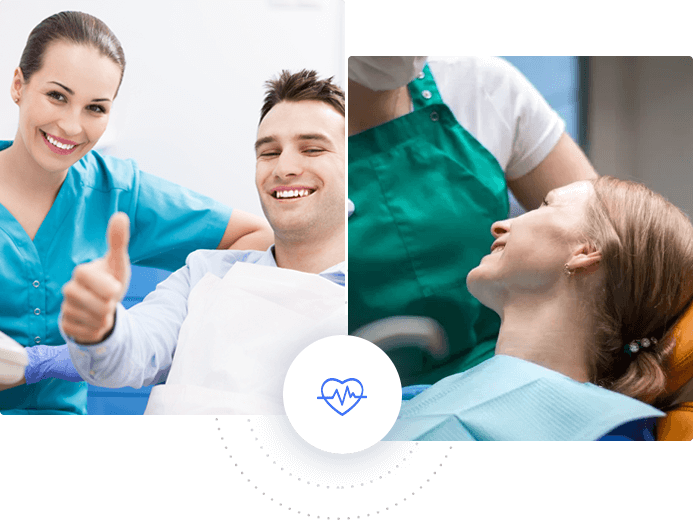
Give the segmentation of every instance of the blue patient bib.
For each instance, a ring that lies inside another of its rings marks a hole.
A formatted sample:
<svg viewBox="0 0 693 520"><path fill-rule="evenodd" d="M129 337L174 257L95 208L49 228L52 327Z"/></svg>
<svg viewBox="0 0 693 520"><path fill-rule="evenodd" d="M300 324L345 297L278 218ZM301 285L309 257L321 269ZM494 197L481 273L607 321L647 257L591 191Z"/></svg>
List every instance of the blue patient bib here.
<svg viewBox="0 0 693 520"><path fill-rule="evenodd" d="M419 441L505 440L596 440L621 425L638 419L663 416L662 412L647 404L589 383L580 383L560 373L515 357L498 355L469 370L446 378L421 393L409 401L403 402L400 414L391 431L383 440L390 441L414 440Z"/></svg>

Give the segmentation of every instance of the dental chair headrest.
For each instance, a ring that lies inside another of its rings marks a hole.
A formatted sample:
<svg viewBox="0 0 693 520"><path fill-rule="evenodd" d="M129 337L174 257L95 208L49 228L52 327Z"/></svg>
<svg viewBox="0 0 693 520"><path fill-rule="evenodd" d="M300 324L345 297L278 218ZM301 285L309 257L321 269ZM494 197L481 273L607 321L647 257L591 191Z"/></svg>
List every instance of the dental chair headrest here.
<svg viewBox="0 0 693 520"><path fill-rule="evenodd" d="M667 376L665 399L668 407L680 403L693 401L693 305L692 303L678 321L665 341L669 340L672 336L675 341L675 346L665 367Z"/></svg>

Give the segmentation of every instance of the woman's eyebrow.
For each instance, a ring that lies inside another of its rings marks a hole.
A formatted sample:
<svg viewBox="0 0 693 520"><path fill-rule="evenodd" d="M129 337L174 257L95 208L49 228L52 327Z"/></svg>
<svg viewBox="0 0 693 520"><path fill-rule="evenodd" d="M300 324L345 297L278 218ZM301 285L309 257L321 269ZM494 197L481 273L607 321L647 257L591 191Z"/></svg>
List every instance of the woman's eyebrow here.
<svg viewBox="0 0 693 520"><path fill-rule="evenodd" d="M51 83L55 84L59 86L69 93L70 95L74 95L74 91L68 87L58 82L54 81L50 81L49 83ZM100 98L98 99L94 99L90 102L110 102L111 100L112 99L104 98Z"/></svg>

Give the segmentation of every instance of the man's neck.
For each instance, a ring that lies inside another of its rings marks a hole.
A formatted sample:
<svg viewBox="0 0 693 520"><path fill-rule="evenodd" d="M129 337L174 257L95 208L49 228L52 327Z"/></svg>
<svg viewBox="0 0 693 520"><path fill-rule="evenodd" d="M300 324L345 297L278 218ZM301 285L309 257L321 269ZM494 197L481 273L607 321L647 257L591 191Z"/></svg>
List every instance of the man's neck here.
<svg viewBox="0 0 693 520"><path fill-rule="evenodd" d="M335 265L345 261L345 235L343 231L340 233L336 233L326 239L296 242L275 236L274 256L278 267L316 274L320 273Z"/></svg>

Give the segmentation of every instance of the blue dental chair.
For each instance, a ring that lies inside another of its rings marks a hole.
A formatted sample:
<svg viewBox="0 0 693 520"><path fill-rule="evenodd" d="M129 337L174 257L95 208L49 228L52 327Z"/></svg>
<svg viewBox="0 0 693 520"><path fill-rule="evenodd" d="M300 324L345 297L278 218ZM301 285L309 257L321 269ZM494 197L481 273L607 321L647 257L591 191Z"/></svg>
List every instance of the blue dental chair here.
<svg viewBox="0 0 693 520"><path fill-rule="evenodd" d="M152 386L148 386L138 389L129 388L115 389L105 388L88 385L87 409L88 415L142 415L146 408ZM131 266L132 271L130 285L122 303L125 308L129 308L142 301L147 294L155 289L157 284L166 279L171 273L165 270L136 266Z"/></svg>

